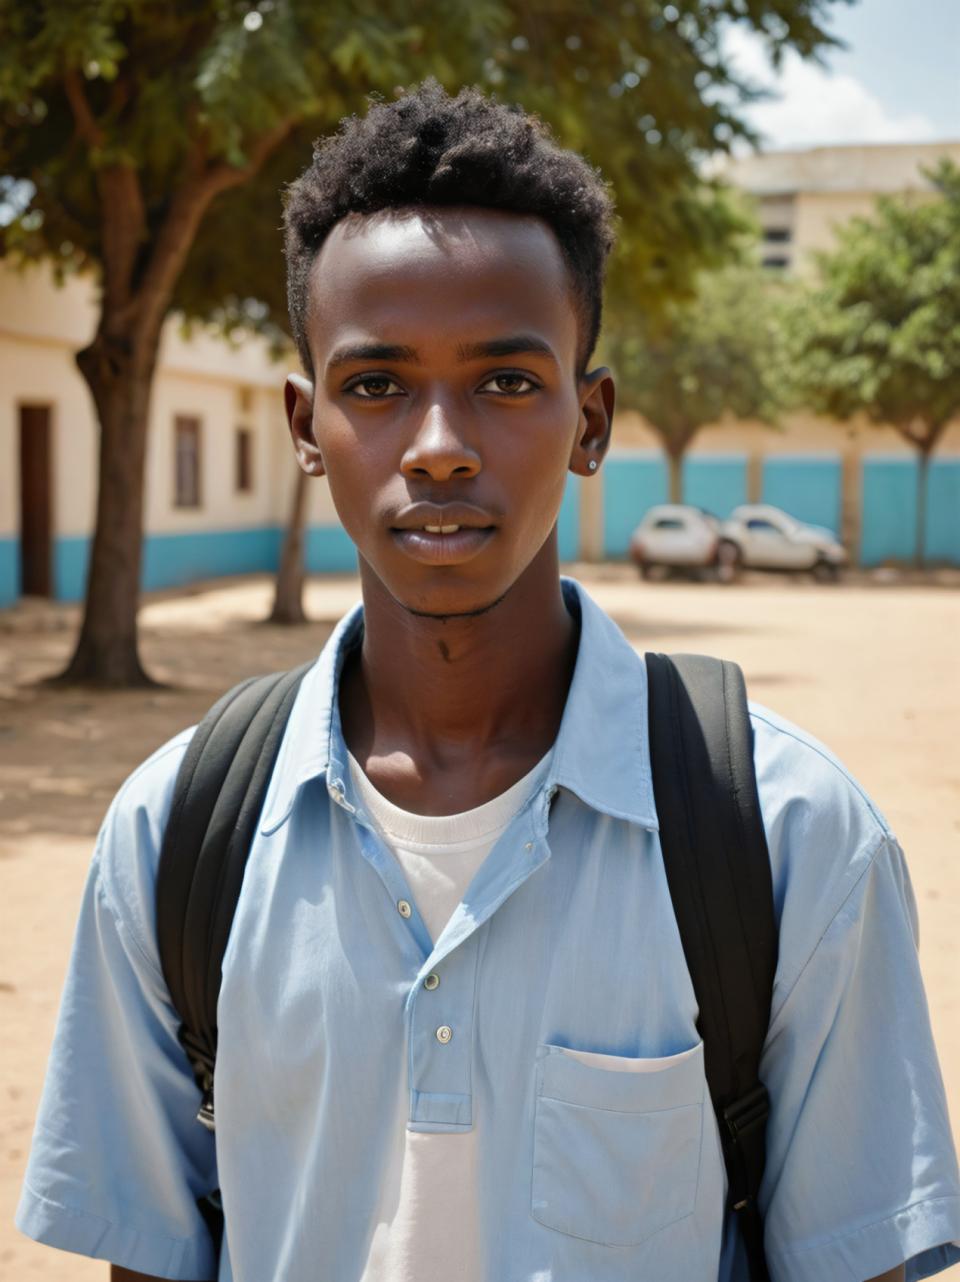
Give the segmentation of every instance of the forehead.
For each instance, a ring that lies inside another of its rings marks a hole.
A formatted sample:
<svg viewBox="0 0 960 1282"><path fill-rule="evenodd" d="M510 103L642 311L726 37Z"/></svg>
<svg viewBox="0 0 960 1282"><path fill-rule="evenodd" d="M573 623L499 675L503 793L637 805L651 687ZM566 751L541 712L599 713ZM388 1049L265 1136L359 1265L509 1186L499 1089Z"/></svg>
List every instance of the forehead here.
<svg viewBox="0 0 960 1282"><path fill-rule="evenodd" d="M537 217L471 207L393 211L344 219L333 228L321 248L311 272L307 324L310 346L319 371L327 354L340 342L365 338L435 351L470 339L490 339L509 332L534 333L548 341L560 360L576 361L577 319L569 276L558 241L549 226Z"/></svg>

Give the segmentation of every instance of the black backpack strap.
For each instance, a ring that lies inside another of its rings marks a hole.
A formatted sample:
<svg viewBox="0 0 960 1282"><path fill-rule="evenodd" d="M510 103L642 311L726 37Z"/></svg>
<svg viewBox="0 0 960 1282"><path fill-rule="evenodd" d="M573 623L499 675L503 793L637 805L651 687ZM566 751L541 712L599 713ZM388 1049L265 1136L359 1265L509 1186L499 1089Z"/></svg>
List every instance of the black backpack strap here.
<svg viewBox="0 0 960 1282"><path fill-rule="evenodd" d="M181 1019L179 1035L203 1095L198 1119L213 1130L213 1078L217 1044L217 1010L223 958L240 893L247 858L285 728L297 691L312 662L291 671L250 679L226 693L206 715L193 735L179 770L160 854L156 890L156 911L159 957L171 1000Z"/></svg>
<svg viewBox="0 0 960 1282"><path fill-rule="evenodd" d="M737 1213L747 1251L751 1282L768 1282L758 1198L764 1167L768 1096L759 1078L760 1058L769 1022L778 940L769 856L761 815L753 761L753 745L742 672L735 664L702 656L646 654L652 772L666 874L678 926L699 1009L698 1027L703 1039L706 1075L718 1121L728 1178L729 1204Z"/></svg>

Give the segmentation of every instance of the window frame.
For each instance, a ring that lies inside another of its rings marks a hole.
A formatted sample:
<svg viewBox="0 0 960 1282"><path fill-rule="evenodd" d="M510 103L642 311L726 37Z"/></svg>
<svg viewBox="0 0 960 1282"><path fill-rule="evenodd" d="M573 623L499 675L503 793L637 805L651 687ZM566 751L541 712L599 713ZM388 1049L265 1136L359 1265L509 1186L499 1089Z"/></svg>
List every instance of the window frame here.
<svg viewBox="0 0 960 1282"><path fill-rule="evenodd" d="M202 420L199 415L178 413L174 415L173 448L173 509L185 511L195 511L203 508L203 476L202 447L203 443ZM194 465L193 472L194 488L191 495L181 488L181 442L188 437L192 437L194 443L193 452Z"/></svg>
<svg viewBox="0 0 960 1282"><path fill-rule="evenodd" d="M254 466L254 433L252 428L247 425L236 425L234 432L234 494L244 496L252 496L255 491Z"/></svg>

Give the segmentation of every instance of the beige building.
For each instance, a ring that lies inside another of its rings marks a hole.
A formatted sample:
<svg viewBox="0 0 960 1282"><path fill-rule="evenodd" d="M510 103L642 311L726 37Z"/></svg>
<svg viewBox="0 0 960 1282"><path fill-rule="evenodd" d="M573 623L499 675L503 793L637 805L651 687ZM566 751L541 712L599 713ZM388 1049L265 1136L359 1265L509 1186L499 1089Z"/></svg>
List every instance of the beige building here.
<svg viewBox="0 0 960 1282"><path fill-rule="evenodd" d="M233 345L197 326L188 334L171 318L164 331L153 393L146 465L144 587L153 588L240 570L273 568L276 562L296 471L283 411L282 386L286 370L300 368L296 358L278 364L271 360L266 343L254 338ZM91 279L74 277L59 289L46 268L32 267L20 274L0 262L0 606L28 593L69 600L82 597L95 508L99 432L91 399L75 363L75 353L91 339L96 326L95 287ZM307 546L311 563L347 568L353 562L323 479L312 485Z"/></svg>
<svg viewBox="0 0 960 1282"><path fill-rule="evenodd" d="M934 168L943 157L960 164L960 140L953 142L837 146L755 153L727 160L719 171L727 180L753 198L762 231L762 261L770 270L783 270L805 274L815 271L814 253L832 247L836 228L855 215L869 215L878 196L915 193L920 199L934 190L924 171Z"/></svg>

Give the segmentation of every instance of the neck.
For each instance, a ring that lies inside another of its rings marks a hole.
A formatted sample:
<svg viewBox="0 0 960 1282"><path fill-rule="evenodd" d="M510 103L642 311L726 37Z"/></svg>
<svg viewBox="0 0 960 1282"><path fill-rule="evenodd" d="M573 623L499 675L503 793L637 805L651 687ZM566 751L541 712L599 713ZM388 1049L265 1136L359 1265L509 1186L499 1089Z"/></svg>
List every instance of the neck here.
<svg viewBox="0 0 960 1282"><path fill-rule="evenodd" d="M555 550L550 567L533 562L497 604L477 615L437 617L412 614L392 597L369 567L360 561L364 611L364 636L359 656L347 662L341 683L340 704L345 737L351 750L364 765L369 757L402 755L427 768L453 769L487 750L497 750L516 760L543 755L556 737L576 656L579 630L563 601Z"/></svg>

